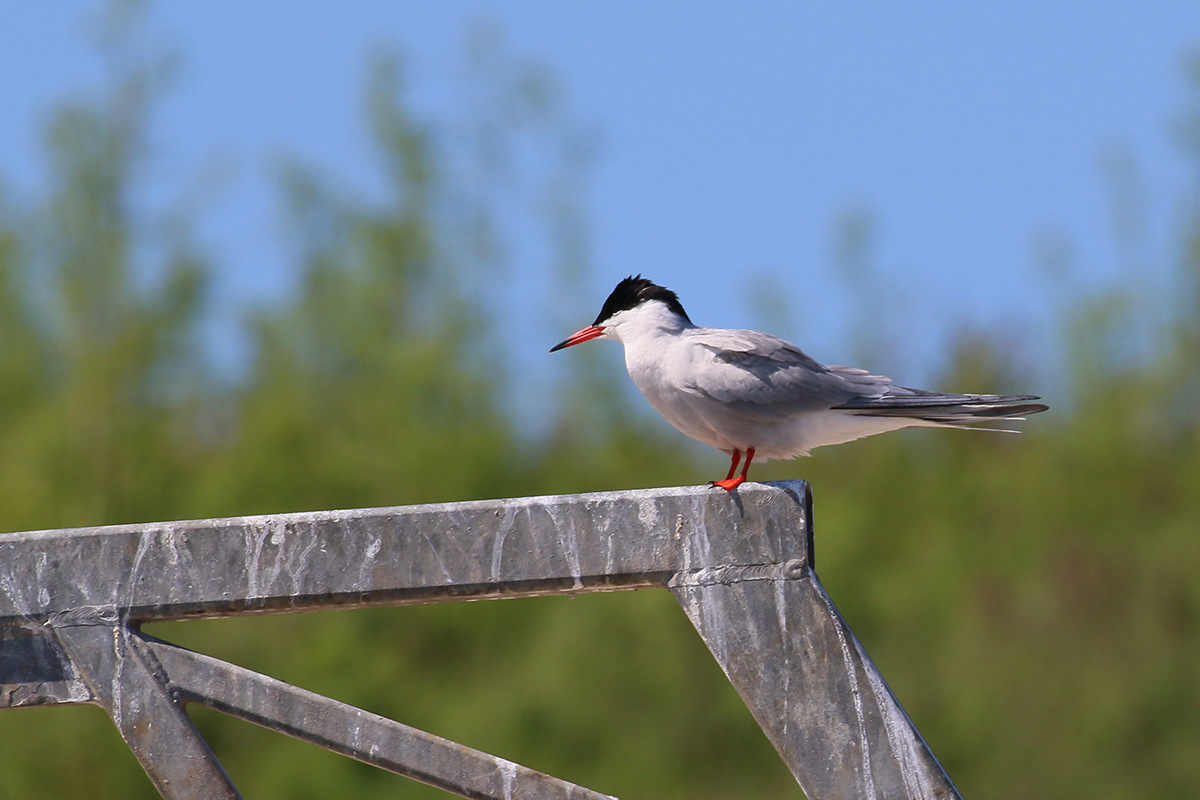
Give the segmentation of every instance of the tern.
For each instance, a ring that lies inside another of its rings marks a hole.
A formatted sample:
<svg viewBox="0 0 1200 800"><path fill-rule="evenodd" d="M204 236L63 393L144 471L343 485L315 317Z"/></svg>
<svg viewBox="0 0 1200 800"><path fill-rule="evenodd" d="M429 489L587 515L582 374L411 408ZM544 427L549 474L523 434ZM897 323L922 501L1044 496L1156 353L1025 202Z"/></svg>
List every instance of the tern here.
<svg viewBox="0 0 1200 800"><path fill-rule="evenodd" d="M594 339L614 339L623 345L627 370L633 382L657 412L682 433L726 453L732 459L726 479L711 483L730 492L745 481L752 460L788 459L809 455L812 449L910 427L974 428L974 424L1000 419L1020 420L1049 408L1032 395L956 394L906 388L859 368L822 365L788 341L757 331L700 327L692 323L676 293L639 275L621 280L604 303L594 322L551 348L553 352ZM734 476L744 455L744 468Z"/></svg>

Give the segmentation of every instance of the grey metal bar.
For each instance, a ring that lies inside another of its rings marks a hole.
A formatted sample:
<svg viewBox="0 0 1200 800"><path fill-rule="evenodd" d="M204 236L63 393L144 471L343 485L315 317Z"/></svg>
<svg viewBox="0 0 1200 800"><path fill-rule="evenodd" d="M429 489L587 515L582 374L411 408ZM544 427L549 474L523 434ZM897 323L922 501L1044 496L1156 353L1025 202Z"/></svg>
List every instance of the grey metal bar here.
<svg viewBox="0 0 1200 800"><path fill-rule="evenodd" d="M483 800L616 800L610 797L371 713L205 655L195 653L161 641L147 638L145 642L166 672L171 684L183 697L373 765L467 797Z"/></svg>
<svg viewBox="0 0 1200 800"><path fill-rule="evenodd" d="M197 701L470 797L600 798L604 796L231 665L146 638L129 627L151 620L611 590L667 585L812 800L843 798L958 798L958 793L823 590L813 569L811 507L806 483L746 484L733 494L700 487L196 521L0 535L0 707L57 702L95 702L105 706L166 797L176 798L204 785L204 796L237 796L183 712L179 701Z"/></svg>
<svg viewBox="0 0 1200 800"><path fill-rule="evenodd" d="M351 605L419 603L457 599L595 591L656 586L679 569L762 563L806 557L801 481L774 486L746 485L736 497L701 487L651 490L119 526L0 535L0 625L47 620L52 614L83 609L116 609L135 622L251 612L296 611Z"/></svg>
<svg viewBox="0 0 1200 800"><path fill-rule="evenodd" d="M24 626L16 625L0 626L0 708L28 706L55 703L95 703L95 696L71 666L69 658L51 628L35 624Z"/></svg>
<svg viewBox="0 0 1200 800"><path fill-rule="evenodd" d="M109 714L121 734L161 794L170 800L240 800L241 796L192 722L173 700L150 661L144 658L136 641L125 628L110 621L63 625L56 631L74 665L101 705Z"/></svg>
<svg viewBox="0 0 1200 800"><path fill-rule="evenodd" d="M959 794L806 563L797 563L780 570L744 575L679 574L668 585L744 701L810 798L961 798Z"/></svg>

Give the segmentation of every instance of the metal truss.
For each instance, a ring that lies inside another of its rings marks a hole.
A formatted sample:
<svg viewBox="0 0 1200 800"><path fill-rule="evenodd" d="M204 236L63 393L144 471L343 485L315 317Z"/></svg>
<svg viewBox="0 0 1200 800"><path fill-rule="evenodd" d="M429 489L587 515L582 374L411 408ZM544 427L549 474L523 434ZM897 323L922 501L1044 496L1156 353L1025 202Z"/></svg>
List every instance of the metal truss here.
<svg viewBox="0 0 1200 800"><path fill-rule="evenodd" d="M0 534L0 708L59 703L94 703L104 708L164 798L238 798L239 793L184 710L188 703L199 703L462 796L500 800L598 800L605 795L142 633L142 623L205 617L651 588L671 591L809 798L959 798L958 793L823 589L814 570L811 498L807 483L745 484L735 493L694 487Z"/></svg>

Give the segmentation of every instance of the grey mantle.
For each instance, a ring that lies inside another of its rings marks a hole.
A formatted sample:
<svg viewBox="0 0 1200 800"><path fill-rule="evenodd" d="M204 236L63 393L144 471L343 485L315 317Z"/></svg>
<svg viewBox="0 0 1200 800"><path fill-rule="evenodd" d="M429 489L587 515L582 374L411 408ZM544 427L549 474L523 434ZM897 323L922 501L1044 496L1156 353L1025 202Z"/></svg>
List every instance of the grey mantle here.
<svg viewBox="0 0 1200 800"><path fill-rule="evenodd" d="M92 703L104 707L164 798L235 798L241 796L183 709L193 701L466 797L593 800L608 796L141 633L143 622L249 614L663 587L671 591L809 798L955 798L959 795L823 589L813 568L811 497L806 483L746 484L732 495L709 486L0 534L0 708L56 703Z"/></svg>

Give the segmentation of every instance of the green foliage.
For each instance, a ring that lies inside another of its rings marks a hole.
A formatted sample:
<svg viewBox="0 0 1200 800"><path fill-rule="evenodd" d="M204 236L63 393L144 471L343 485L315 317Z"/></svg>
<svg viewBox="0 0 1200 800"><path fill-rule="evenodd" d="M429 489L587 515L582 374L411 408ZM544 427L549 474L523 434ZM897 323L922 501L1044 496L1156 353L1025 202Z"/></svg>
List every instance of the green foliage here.
<svg viewBox="0 0 1200 800"><path fill-rule="evenodd" d="M459 182L448 163L450 142L407 107L399 67L383 63L373 74L368 108L385 191L377 202L347 201L336 183L294 164L281 181L300 281L293 297L253 314L253 368L231 389L204 369L198 329L212 265L195 255L184 226L162 241L134 203L145 147L146 82L132 79L94 105L65 108L51 128L52 189L46 203L0 203L0 524L5 530L592 490L702 481L724 470L723 458L692 448L629 400L616 364L597 350L562 362L556 415L536 437L522 431L505 405L512 387L495 326L478 299L502 269L494 245L505 221L500 193ZM1199 789L1200 590L1193 574L1200 557L1200 434L1194 402L1200 382L1200 215L1181 233L1179 310L1148 322L1142 302L1118 291L1064 310L1063 347L1072 371L1050 413L1030 423L1024 437L920 431L847 445L800 464L769 465L758 478L808 476L816 490L818 564L827 587L966 796L1191 796ZM155 628L164 637L574 781L629 798L796 797L794 783L667 593L644 592L182 623ZM102 713L89 707L0 714L0 797L154 797L154 791ZM193 715L247 797L443 797L433 790L199 708ZM565 125L551 93L490 49L482 57L480 97L502 98L502 114L485 126L487 160L515 165L516 127ZM973 337L942 382L963 389L1022 388L1038 384L986 337ZM1131 357L1119 344L1132 329L1154 331L1149 357Z"/></svg>

